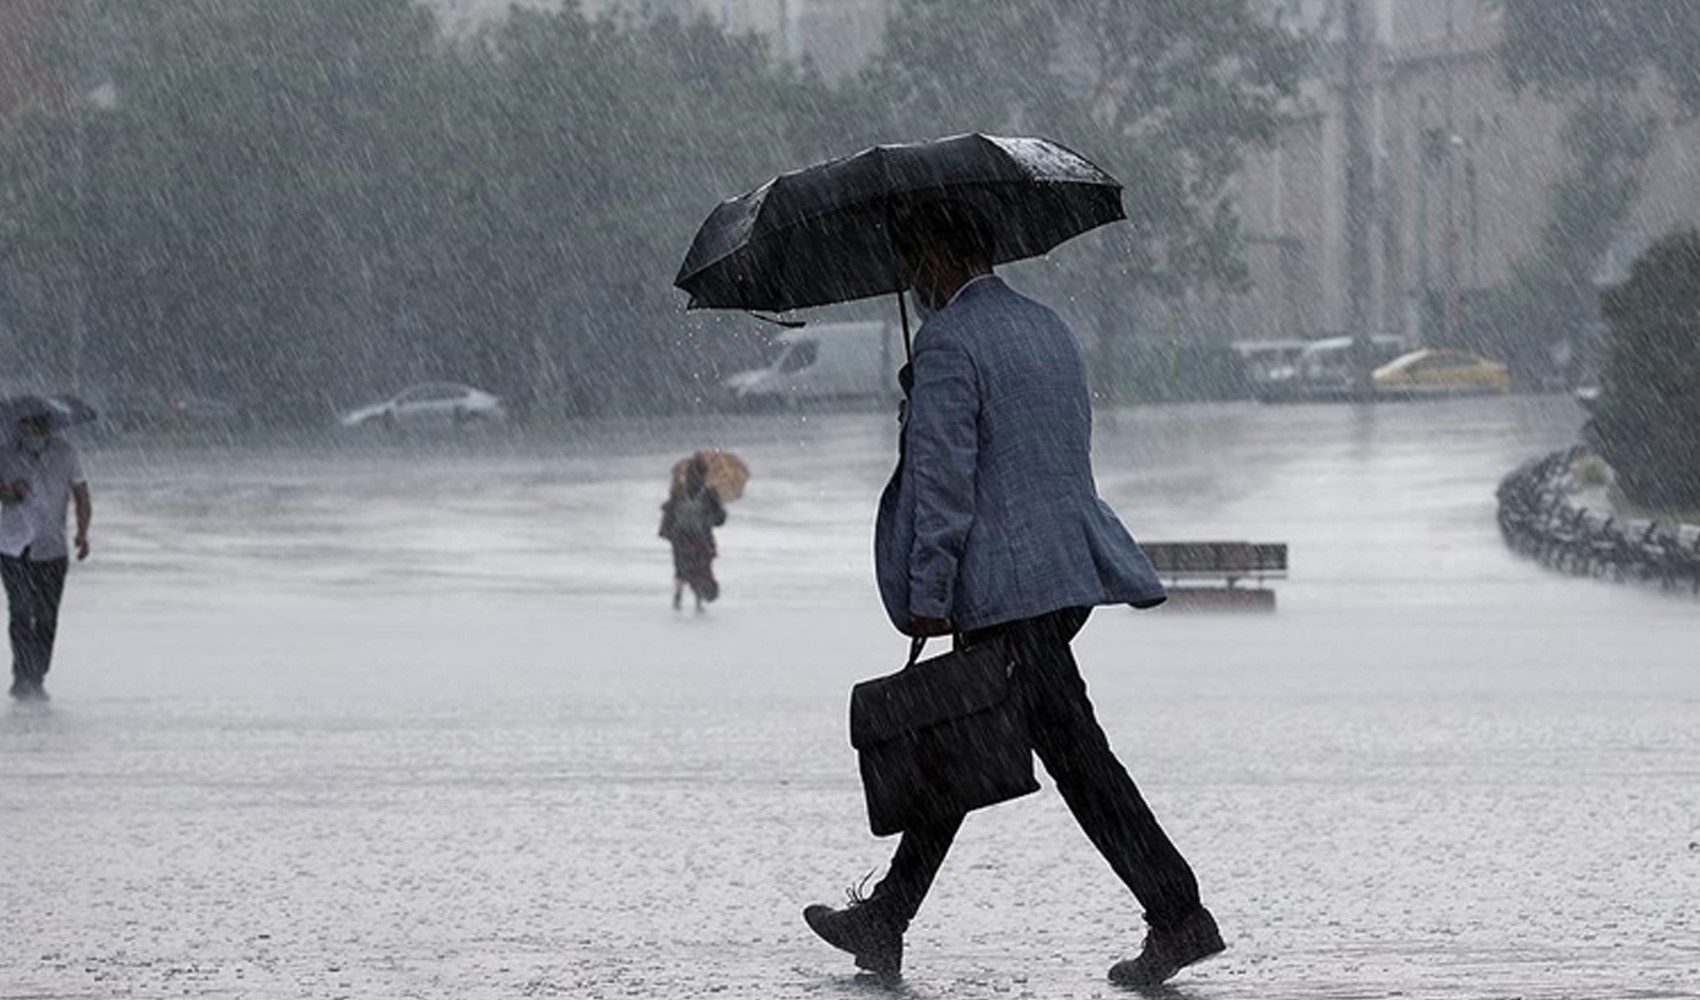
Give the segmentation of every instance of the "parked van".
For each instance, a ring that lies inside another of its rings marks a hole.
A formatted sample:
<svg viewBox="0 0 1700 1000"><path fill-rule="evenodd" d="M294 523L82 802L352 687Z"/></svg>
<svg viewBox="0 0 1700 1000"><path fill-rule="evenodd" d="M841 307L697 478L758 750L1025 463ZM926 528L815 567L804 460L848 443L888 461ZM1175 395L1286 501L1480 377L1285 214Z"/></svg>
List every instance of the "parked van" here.
<svg viewBox="0 0 1700 1000"><path fill-rule="evenodd" d="M898 324L882 321L813 324L778 335L773 359L767 366L729 376L724 382L733 403L750 406L773 405L790 406L819 405L837 402L892 400L899 396L897 373L905 357Z"/></svg>

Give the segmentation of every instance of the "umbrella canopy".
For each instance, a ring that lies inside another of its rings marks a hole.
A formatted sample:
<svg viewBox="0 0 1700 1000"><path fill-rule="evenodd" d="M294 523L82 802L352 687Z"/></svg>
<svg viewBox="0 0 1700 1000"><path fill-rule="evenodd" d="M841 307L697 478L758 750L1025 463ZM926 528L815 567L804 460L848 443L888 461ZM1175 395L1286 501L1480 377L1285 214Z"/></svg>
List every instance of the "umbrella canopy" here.
<svg viewBox="0 0 1700 1000"><path fill-rule="evenodd" d="M906 205L945 197L972 205L994 228L994 264L1038 256L1078 234L1124 217L1120 183L1083 157L1047 139L986 136L973 133L922 143L882 146L780 176L757 189L719 205L701 226L674 282L691 296L691 308L731 308L779 312L903 291L905 283L890 236L890 219Z"/></svg>
<svg viewBox="0 0 1700 1000"><path fill-rule="evenodd" d="M722 503L729 503L741 497L750 474L747 464L735 454L718 449L705 449L681 459L672 467L672 492L682 492L687 469L692 462L700 459L706 467L706 484Z"/></svg>
<svg viewBox="0 0 1700 1000"><path fill-rule="evenodd" d="M7 436L15 435L20 421L36 417L47 417L56 429L64 429L92 422L97 415L94 409L78 397L66 393L51 396L25 395L0 398L0 432Z"/></svg>

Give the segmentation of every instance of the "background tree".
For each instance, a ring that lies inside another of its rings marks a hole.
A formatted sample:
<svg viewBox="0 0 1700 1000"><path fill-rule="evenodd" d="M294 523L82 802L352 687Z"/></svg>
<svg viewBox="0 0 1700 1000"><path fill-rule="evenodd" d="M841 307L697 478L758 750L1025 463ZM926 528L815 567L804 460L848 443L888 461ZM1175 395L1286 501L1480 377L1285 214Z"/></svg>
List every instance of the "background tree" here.
<svg viewBox="0 0 1700 1000"><path fill-rule="evenodd" d="M728 36L709 19L646 19L521 10L474 37L448 40L410 0L108 0L96 13L112 43L99 54L118 100L109 112L43 113L0 134L0 181L7 241L0 258L0 305L25 333L14 345L14 364L60 386L77 371L95 386L222 395L276 419L320 423L336 408L371 399L407 381L453 377L507 395L521 413L619 412L688 406L738 358L736 332L754 324L684 315L670 279L697 223L718 200L795 164L834 131L839 99L816 77L775 60L758 38ZM86 344L65 335L77 310L86 315ZM70 26L71 49L88 47L87 22ZM66 163L84 166L73 184Z"/></svg>
<svg viewBox="0 0 1700 1000"><path fill-rule="evenodd" d="M1700 110L1700 65L1692 57L1700 48L1700 4L1688 2L1648 4L1627 0L1502 0L1505 31L1499 54L1503 72L1514 89L1530 89L1572 105L1561 139L1569 159L1568 171L1551 186L1549 214L1534 255L1520 263L1479 335L1505 354L1518 374L1528 379L1549 372L1555 346L1587 346L1597 314L1594 278L1600 263L1622 231L1639 195L1643 167L1656 142L1658 120L1637 98L1642 82L1656 78L1684 114Z"/></svg>
<svg viewBox="0 0 1700 1000"><path fill-rule="evenodd" d="M716 202L797 164L807 128L796 123L807 113L829 113L832 99L820 82L774 60L755 36L728 37L709 19L628 21L515 10L506 22L453 52L457 71L467 82L455 104L464 135L457 142L457 175L474 220L465 232L445 231L439 243L466 247L478 280L451 284L457 297L447 310L488 331L509 331L495 355L516 366L507 382L546 372L531 388L540 397L558 382L571 412L643 410L703 395L724 371L704 329L725 327L725 321L683 316L670 281L696 227Z"/></svg>
<svg viewBox="0 0 1700 1000"><path fill-rule="evenodd" d="M1050 5L994 0L900 0L891 11L879 51L862 74L862 82L877 97L872 103L885 113L868 123L864 140L907 141L971 131L1032 127L1055 120L1061 96L1053 64L1059 36L1058 20Z"/></svg>
<svg viewBox="0 0 1700 1000"><path fill-rule="evenodd" d="M1628 499L1653 508L1689 512L1700 510L1700 402L1700 252L1700 234L1691 229L1663 238L1638 260L1628 281L1602 295L1602 310L1610 329L1609 350L1599 403L1589 429L1594 444L1616 473L1618 485Z"/></svg>
<svg viewBox="0 0 1700 1000"><path fill-rule="evenodd" d="M21 223L34 250L11 265L50 287L49 298L80 302L89 335L82 339L64 337L64 324L42 322L35 333L57 339L58 353L79 355L51 371L77 371L100 385L235 394L253 403L318 413L369 359L391 315L382 299L409 218L387 208L414 202L400 127L430 51L430 20L402 0L282 0L278 3L179 1L148 5L112 4L76 26L100 23L124 44L102 53L118 102L110 109L76 106L49 126L59 136L50 161L78 164L77 179L37 188ZM80 281L41 265L67 254L80 264ZM74 59L86 60L89 37L74 36Z"/></svg>
<svg viewBox="0 0 1700 1000"><path fill-rule="evenodd" d="M14 320L13 364L51 381L223 396L278 421L322 422L332 410L386 393L408 381L451 377L504 394L521 414L617 413L692 406L756 349L753 325L732 316L685 316L670 280L695 227L716 202L788 168L877 142L1000 127L1048 134L1098 160L1128 183L1129 224L1095 236L1063 266L1033 265L1030 274L1098 329L1105 351L1128 329L1136 294L1243 282L1229 181L1245 144L1270 139L1296 70L1294 40L1244 0L1066 0L1052 5L996 0L903 0L894 12L885 52L860 79L839 87L775 58L759 37L728 35L710 19L518 9L472 38L446 38L411 0L96 0L68 29L67 62L79 76L96 62L118 98L112 108L43 113L0 136L0 182L7 242L0 254L0 304Z"/></svg>
<svg viewBox="0 0 1700 1000"><path fill-rule="evenodd" d="M1295 91L1304 52L1302 41L1247 0L1063 0L1049 5L1005 0L900 0L888 25L885 46L862 80L889 110L881 125L890 137L930 136L970 130L1036 131L1080 151L1124 181L1129 224L1104 229L1065 254L1070 263L1039 279L1053 284L1059 301L1073 304L1097 335L1100 389L1112 370L1116 345L1128 334L1140 292L1174 296L1199 287L1243 288L1246 280L1237 214L1229 188L1249 145L1272 142L1281 123L1280 102Z"/></svg>
<svg viewBox="0 0 1700 1000"><path fill-rule="evenodd" d="M79 222L73 190L63 167L75 143L68 123L34 109L0 134L0 333L7 335L3 364L12 371L36 371L53 380L69 380L72 370L68 353L63 350L61 332L71 328L72 301L60 291L68 281L74 280L82 249L75 240L55 236L77 232Z"/></svg>

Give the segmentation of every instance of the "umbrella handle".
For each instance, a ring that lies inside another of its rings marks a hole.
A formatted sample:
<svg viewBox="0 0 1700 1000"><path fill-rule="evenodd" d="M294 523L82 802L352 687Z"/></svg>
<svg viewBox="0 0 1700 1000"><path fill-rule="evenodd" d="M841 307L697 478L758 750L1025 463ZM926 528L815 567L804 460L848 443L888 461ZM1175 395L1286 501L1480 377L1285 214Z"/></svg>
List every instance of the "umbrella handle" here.
<svg viewBox="0 0 1700 1000"><path fill-rule="evenodd" d="M896 293L902 329L906 363L912 363L913 359L908 314L903 290L900 288Z"/></svg>
<svg viewBox="0 0 1700 1000"><path fill-rule="evenodd" d="M902 330L906 364L911 364L913 360L912 346L908 314L904 293L901 261L896 259L895 244L890 242L890 235L887 242L892 246L895 269L898 273L896 294ZM895 233L892 203L888 200L884 204L884 221L887 234Z"/></svg>

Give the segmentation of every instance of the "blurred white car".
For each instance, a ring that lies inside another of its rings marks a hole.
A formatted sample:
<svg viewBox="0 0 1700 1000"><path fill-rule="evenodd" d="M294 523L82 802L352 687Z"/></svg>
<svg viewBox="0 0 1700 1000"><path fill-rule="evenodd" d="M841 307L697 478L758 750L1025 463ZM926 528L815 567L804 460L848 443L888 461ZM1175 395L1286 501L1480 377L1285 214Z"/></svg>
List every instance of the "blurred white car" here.
<svg viewBox="0 0 1700 1000"><path fill-rule="evenodd" d="M453 383L427 383L408 387L387 400L348 412L338 419L343 427L381 426L389 427L462 426L481 423L502 423L507 415L499 397L469 386Z"/></svg>

